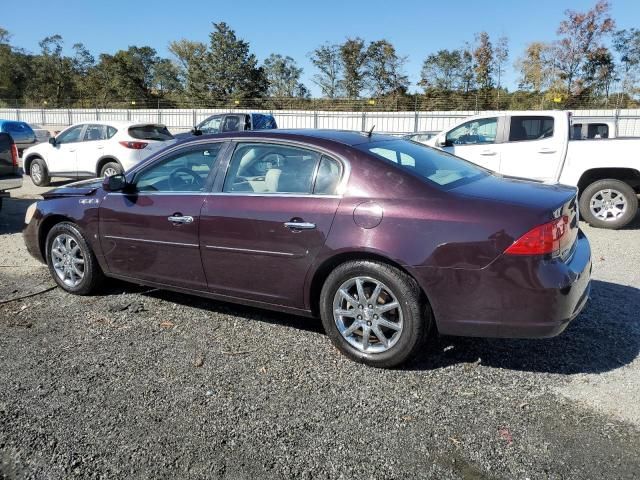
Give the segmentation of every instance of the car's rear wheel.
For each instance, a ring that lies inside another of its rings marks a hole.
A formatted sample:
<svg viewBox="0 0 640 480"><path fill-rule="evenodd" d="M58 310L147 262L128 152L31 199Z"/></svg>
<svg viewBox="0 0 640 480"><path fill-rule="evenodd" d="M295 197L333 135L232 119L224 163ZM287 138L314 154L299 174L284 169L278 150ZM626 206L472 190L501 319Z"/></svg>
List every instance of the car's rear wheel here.
<svg viewBox="0 0 640 480"><path fill-rule="evenodd" d="M58 285L66 291L78 295L91 294L103 279L103 275L92 250L77 226L68 222L63 222L55 225L49 232L46 241L46 257L51 275Z"/></svg>
<svg viewBox="0 0 640 480"><path fill-rule="evenodd" d="M638 200L635 192L631 186L622 181L614 179L603 179L590 184L582 193L580 200L580 211L582 218L594 227L613 229L621 228L627 224L635 217L638 206Z"/></svg>
<svg viewBox="0 0 640 480"><path fill-rule="evenodd" d="M348 262L340 265L329 275L322 289L320 300L321 317L325 330L333 343L340 351L353 360L377 367L388 368L397 366L405 362L417 353L423 345L432 321L430 310L423 300L419 287L413 278L398 269L383 263L362 260Z"/></svg>
<svg viewBox="0 0 640 480"><path fill-rule="evenodd" d="M108 162L102 167L101 172L101 177L107 177L122 173L122 167L116 162Z"/></svg>
<svg viewBox="0 0 640 480"><path fill-rule="evenodd" d="M50 177L45 163L41 158L36 158L31 162L29 175L34 185L43 187L48 186L50 182Z"/></svg>

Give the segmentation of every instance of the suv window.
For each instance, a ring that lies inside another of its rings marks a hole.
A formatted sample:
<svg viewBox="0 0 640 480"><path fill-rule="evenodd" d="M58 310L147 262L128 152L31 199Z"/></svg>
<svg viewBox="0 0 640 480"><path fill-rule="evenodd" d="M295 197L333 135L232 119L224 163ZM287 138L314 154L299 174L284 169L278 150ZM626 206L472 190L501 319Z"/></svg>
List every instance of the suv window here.
<svg viewBox="0 0 640 480"><path fill-rule="evenodd" d="M30 132L31 128L26 124L21 122L6 122L4 125L4 131L10 133L15 133Z"/></svg>
<svg viewBox="0 0 640 480"><path fill-rule="evenodd" d="M303 193L307 194L311 192L313 180L320 157L319 153L309 150L290 146L264 143L257 144L239 144L232 156L223 189L224 192L274 193Z"/></svg>
<svg viewBox="0 0 640 480"><path fill-rule="evenodd" d="M245 116L243 115L226 115L222 127L222 132L229 132L240 131L244 130L244 126Z"/></svg>
<svg viewBox="0 0 640 480"><path fill-rule="evenodd" d="M173 136L165 126L150 124L148 125L140 125L129 127L128 132L132 138L143 140L152 140L161 141L170 140L174 138Z"/></svg>
<svg viewBox="0 0 640 480"><path fill-rule="evenodd" d="M508 141L524 141L545 139L553 136L554 126L554 121L553 117L537 116L518 116L511 117L509 137Z"/></svg>
<svg viewBox="0 0 640 480"><path fill-rule="evenodd" d="M198 127L203 133L210 134L220 133L220 124L223 116L214 116L207 119L203 122Z"/></svg>
<svg viewBox="0 0 640 480"><path fill-rule="evenodd" d="M446 136L446 143L452 145L469 145L494 143L496 136L498 119L494 117L495 118L475 119L462 124L448 132Z"/></svg>
<svg viewBox="0 0 640 480"><path fill-rule="evenodd" d="M87 127L84 134L83 141L91 141L102 140L106 139L105 125L87 125Z"/></svg>
<svg viewBox="0 0 640 480"><path fill-rule="evenodd" d="M61 144L71 143L80 141L82 131L85 126L83 125L78 125L67 130L61 133L56 139L56 143Z"/></svg>
<svg viewBox="0 0 640 480"><path fill-rule="evenodd" d="M221 149L221 144L217 143L181 151L151 166L136 176L135 182L138 191L147 192L200 192L204 191L207 179Z"/></svg>
<svg viewBox="0 0 640 480"><path fill-rule="evenodd" d="M109 139L113 137L117 132L117 130L115 127L111 126L107 126L107 138Z"/></svg>

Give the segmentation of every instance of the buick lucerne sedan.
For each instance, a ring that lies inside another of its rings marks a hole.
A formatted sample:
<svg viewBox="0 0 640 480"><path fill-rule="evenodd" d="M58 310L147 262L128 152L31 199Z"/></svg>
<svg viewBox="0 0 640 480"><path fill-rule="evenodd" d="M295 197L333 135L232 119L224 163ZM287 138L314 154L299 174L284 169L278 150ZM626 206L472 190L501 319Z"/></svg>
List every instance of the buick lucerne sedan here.
<svg viewBox="0 0 640 480"><path fill-rule="evenodd" d="M333 344L350 358L376 367L394 367L421 350L429 333L495 337L547 337L559 334L581 311L590 295L591 249L578 224L576 188L505 178L444 152L417 143L388 136L354 132L311 130L269 130L194 137L162 149L124 174L72 184L51 191L27 210L24 238L31 255L49 266L52 277L67 292L82 295L92 293L104 276L175 291L319 318Z"/></svg>

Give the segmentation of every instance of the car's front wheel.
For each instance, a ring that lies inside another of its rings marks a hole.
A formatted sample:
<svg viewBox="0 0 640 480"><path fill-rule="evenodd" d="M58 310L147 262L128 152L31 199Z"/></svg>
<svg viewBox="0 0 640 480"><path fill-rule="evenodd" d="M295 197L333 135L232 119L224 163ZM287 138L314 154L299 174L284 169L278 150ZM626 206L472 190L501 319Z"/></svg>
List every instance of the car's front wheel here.
<svg viewBox="0 0 640 480"><path fill-rule="evenodd" d="M67 292L79 295L85 295L94 291L102 279L103 275L92 250L77 226L68 222L57 223L49 232L46 241L46 257L50 272L57 284Z"/></svg>
<svg viewBox="0 0 640 480"><path fill-rule="evenodd" d="M34 185L43 187L48 186L50 182L50 177L45 163L41 158L37 158L32 161L30 168L30 177Z"/></svg>
<svg viewBox="0 0 640 480"><path fill-rule="evenodd" d="M590 225L601 228L614 229L623 227L633 219L637 213L638 203L637 195L631 186L622 181L614 179L603 179L590 184L582 193L580 200L580 214Z"/></svg>
<svg viewBox="0 0 640 480"><path fill-rule="evenodd" d="M417 353L424 344L432 322L432 316L430 310L421 297L420 289L415 280L404 272L387 264L365 260L344 263L335 268L328 277L321 291L320 302L321 317L325 330L333 343L340 351L353 360L372 366L384 368L392 368L405 362Z"/></svg>

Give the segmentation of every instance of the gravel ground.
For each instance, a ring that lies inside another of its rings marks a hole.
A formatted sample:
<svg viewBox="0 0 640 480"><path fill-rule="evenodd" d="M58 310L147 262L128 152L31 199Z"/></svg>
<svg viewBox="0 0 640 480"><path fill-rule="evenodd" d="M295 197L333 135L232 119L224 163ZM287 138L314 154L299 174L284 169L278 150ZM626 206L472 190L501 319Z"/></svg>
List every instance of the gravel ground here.
<svg viewBox="0 0 640 480"><path fill-rule="evenodd" d="M331 346L318 321L257 310L112 281L95 297L73 297L56 288L27 299L0 304L0 478L154 478L419 478L638 478L640 471L640 289L640 218L628 229L616 232L585 228L594 250L593 297L585 312L559 337L539 341L444 338L434 339L425 353L401 370L379 371L347 361ZM20 235L23 212L38 190L27 181L0 214L0 302L54 286L46 268L27 256Z"/></svg>

